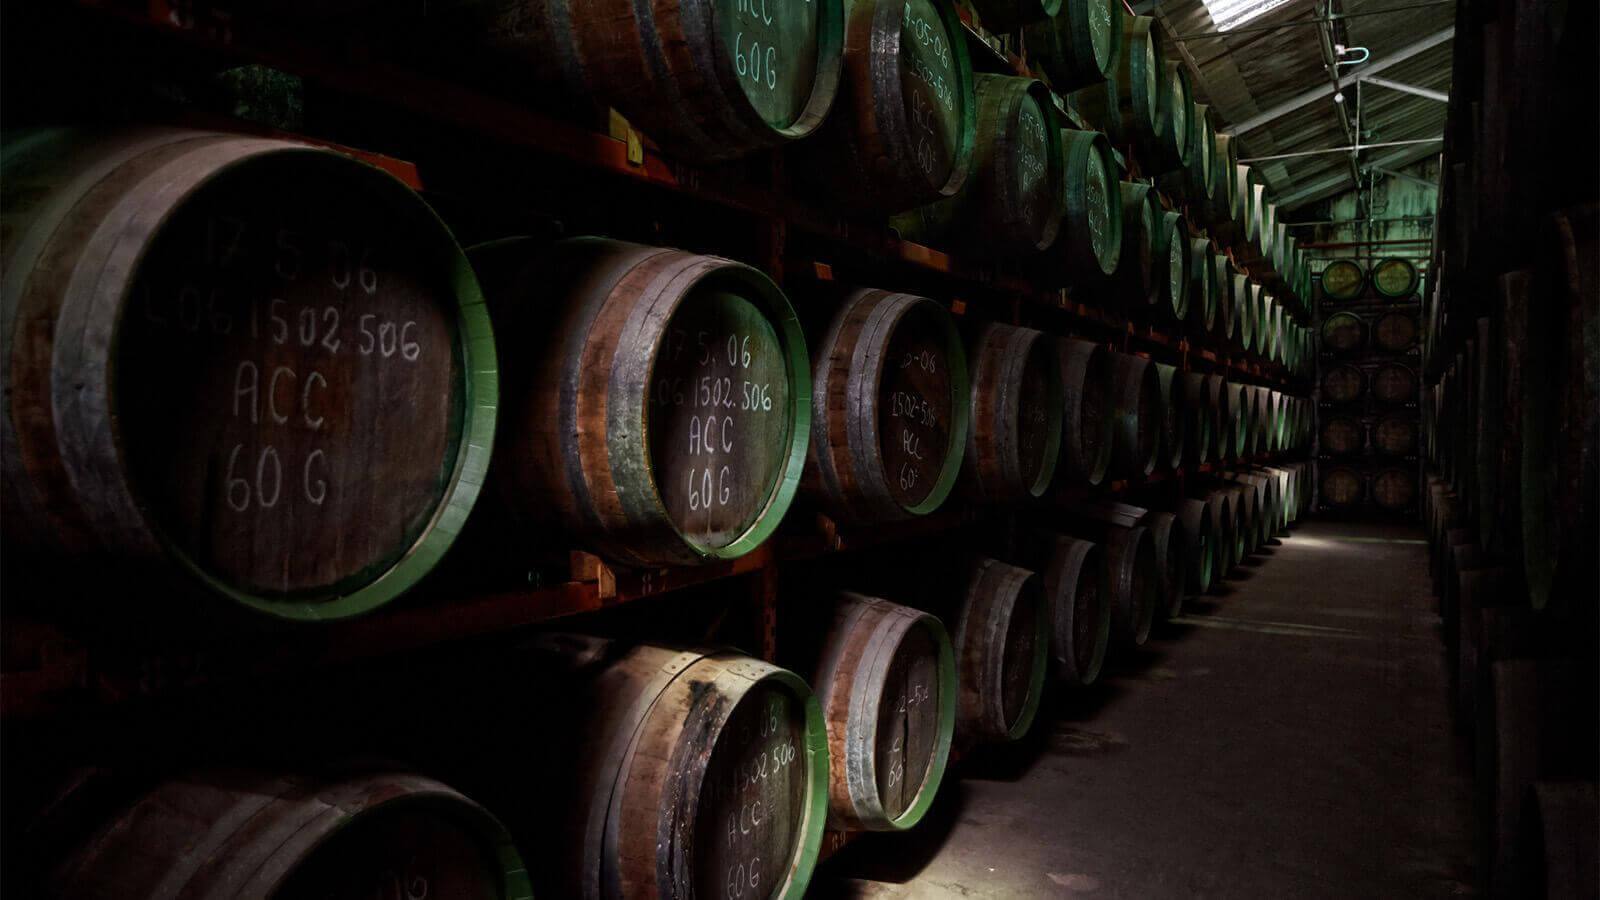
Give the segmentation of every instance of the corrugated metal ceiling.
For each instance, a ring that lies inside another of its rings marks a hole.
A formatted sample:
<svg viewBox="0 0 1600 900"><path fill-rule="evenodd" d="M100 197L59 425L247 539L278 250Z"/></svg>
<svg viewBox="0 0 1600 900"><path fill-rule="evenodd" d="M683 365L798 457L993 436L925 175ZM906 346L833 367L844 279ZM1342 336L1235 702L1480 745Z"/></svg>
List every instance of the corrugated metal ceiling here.
<svg viewBox="0 0 1600 900"><path fill-rule="evenodd" d="M1335 103L1331 78L1325 67L1320 28L1306 25L1253 30L1326 15L1329 1L1335 14L1345 15L1336 24L1336 39L1349 47L1364 47L1371 52L1366 64L1339 67L1339 75L1348 82L1363 74L1442 93L1449 92L1454 2L1430 3L1425 0L1294 0L1235 27L1247 30L1230 36L1168 41L1169 54L1186 59L1196 73L1197 97L1209 103L1220 131L1246 129L1239 134L1241 158L1266 157L1349 146L1350 135ZM1354 127L1358 104L1363 145L1436 138L1444 131L1446 103L1368 82L1343 87L1345 113ZM1350 153L1293 156L1259 163L1279 204L1291 209L1353 188ZM1158 0L1133 6L1136 11L1157 16L1170 38L1217 32L1203 0ZM1359 164L1394 169L1440 151L1440 143L1364 148Z"/></svg>

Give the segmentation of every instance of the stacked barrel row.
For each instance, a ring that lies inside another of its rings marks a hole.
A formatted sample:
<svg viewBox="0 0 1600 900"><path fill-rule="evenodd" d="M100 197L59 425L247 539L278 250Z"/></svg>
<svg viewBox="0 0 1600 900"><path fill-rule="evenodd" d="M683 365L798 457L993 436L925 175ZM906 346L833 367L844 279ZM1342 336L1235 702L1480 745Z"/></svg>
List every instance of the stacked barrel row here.
<svg viewBox="0 0 1600 900"><path fill-rule="evenodd" d="M1056 48L1070 44L1077 33L1071 16L1057 16L1053 25L1032 25L1022 33L1022 44L1030 60L1037 60L1043 75L1059 90L1070 90L1066 103L1137 163L1138 171L1154 176L1159 190L1183 204L1192 223L1209 231L1209 235L1253 285L1266 289L1294 320L1308 322L1312 280L1306 253L1280 220L1260 172L1238 161L1238 147L1229 135L1216 133L1207 104L1195 102L1191 73L1175 52L1169 55L1164 34L1154 18L1126 13L1120 4L1091 0L1081 4L1063 4L1066 10L1082 9L1091 18L1111 23L1105 42L1110 61L1102 77L1086 83L1072 66L1056 65Z"/></svg>
<svg viewBox="0 0 1600 900"><path fill-rule="evenodd" d="M1326 302L1347 303L1362 300L1408 301L1417 297L1422 288L1421 277L1415 264L1408 259L1393 257L1375 261L1369 268L1364 268L1358 260L1343 258L1334 259L1325 266L1319 276L1321 299Z"/></svg>
<svg viewBox="0 0 1600 900"><path fill-rule="evenodd" d="M976 4L980 24L1016 35L1035 77L975 72L966 30L949 0L773 1L766 4L682 0L667 18L624 4L548 0L502 8L456 0L384 17L385 46L404 64L492 93L589 121L616 109L675 161L715 164L781 148L795 194L840 213L865 218L896 217L904 235L981 257L1029 261L1048 287L1122 283L1120 259L1130 251L1140 267L1158 262L1157 284L1168 280L1169 264L1197 237L1212 241L1274 304L1264 314L1270 330L1284 331L1276 319L1307 323L1310 271L1254 171L1241 163L1228 135L1216 134L1206 104L1195 102L1187 68L1169 56L1154 18L1130 15L1112 0L1030 3L997 0ZM1149 219L1135 205L1151 186L1188 213L1179 248L1166 253L1169 218L1152 193ZM234 12L237 28L261 18L307 15L293 5L249 4ZM1140 180L1120 179L1112 147L1136 156ZM375 26L369 20L323 16L316 25L322 31ZM1100 302L1132 308L1135 298L1107 290ZM1181 298L1165 297L1180 321L1187 316ZM1071 128L1070 108L1095 131Z"/></svg>
<svg viewBox="0 0 1600 900"><path fill-rule="evenodd" d="M1424 509L1460 727L1475 756L1481 894L1497 897L1592 895L1600 880L1597 781L1597 600L1600 584L1595 547L1600 541L1600 380L1594 348L1600 345L1600 183L1591 161L1600 153L1592 49L1596 7L1470 0L1457 5L1453 81L1446 132L1437 244L1424 316L1423 439L1429 470Z"/></svg>
<svg viewBox="0 0 1600 900"><path fill-rule="evenodd" d="M1320 346L1319 461L1322 508L1348 513L1376 510L1386 514L1414 514L1417 508L1421 427L1417 373L1420 363L1414 300L1336 301L1326 289L1320 301Z"/></svg>
<svg viewBox="0 0 1600 900"><path fill-rule="evenodd" d="M487 531L524 554L563 536L624 566L690 565L744 556L772 534L797 494L843 523L868 524L930 514L956 492L977 503L1013 504L1065 486L1099 484L1113 459L1120 477L1186 461L1232 460L1304 445L1310 433L1305 401L1264 386L1237 384L1012 325L955 319L945 305L915 294L823 284L806 288L806 321L767 275L732 260L597 238L497 241L464 253L420 199L388 176L335 153L281 141L182 131L150 131L80 138L32 134L8 158L7 297L16 301L6 343L6 524L11 540L69 558L118 557L262 613L297 619L333 619L375 608L415 584L453 544L488 477ZM312 186L338 216L293 205ZM164 211L160 219L135 215L146 199ZM106 257L138 260L102 273Z"/></svg>

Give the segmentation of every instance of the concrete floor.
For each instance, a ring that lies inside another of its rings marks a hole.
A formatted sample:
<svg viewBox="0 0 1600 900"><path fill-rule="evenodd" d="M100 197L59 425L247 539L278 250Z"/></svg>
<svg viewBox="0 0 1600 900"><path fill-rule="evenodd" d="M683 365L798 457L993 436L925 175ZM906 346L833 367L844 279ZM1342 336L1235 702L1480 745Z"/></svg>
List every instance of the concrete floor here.
<svg viewBox="0 0 1600 900"><path fill-rule="evenodd" d="M1088 696L1061 697L1024 744L965 759L924 823L908 834L864 836L819 868L813 896L874 898L1179 897L1440 897L1472 895L1469 761L1451 731L1443 650L1428 585L1425 548L1420 530L1369 524L1309 522L1253 560L1220 593L1192 602L1187 614Z"/></svg>

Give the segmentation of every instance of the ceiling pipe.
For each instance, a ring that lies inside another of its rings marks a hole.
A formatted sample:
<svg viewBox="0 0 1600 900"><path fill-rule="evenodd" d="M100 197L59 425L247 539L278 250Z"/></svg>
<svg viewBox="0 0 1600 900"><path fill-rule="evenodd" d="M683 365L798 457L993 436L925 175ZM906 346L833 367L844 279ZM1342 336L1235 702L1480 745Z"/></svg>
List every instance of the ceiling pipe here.
<svg viewBox="0 0 1600 900"><path fill-rule="evenodd" d="M1331 154L1395 146L1407 146L1441 142L1445 139L1441 136L1432 138L1370 143L1360 143L1339 147L1287 153L1239 159L1239 163L1252 163L1310 156Z"/></svg>
<svg viewBox="0 0 1600 900"><path fill-rule="evenodd" d="M1299 19L1269 25L1249 26L1209 32L1197 32L1180 35L1167 36L1169 41L1186 41L1228 37L1233 35L1277 30L1294 27L1317 26L1342 19L1379 15L1415 9L1442 6L1454 6L1457 0L1435 0L1435 2L1426 2L1372 10L1359 10L1354 12L1304 19Z"/></svg>

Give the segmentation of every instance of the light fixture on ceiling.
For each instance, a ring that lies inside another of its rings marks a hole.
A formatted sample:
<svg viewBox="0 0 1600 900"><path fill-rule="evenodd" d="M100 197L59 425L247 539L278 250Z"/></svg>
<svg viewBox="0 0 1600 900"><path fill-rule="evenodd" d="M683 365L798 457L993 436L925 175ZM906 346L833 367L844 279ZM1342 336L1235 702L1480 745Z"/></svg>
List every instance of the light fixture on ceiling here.
<svg viewBox="0 0 1600 900"><path fill-rule="evenodd" d="M1336 92L1333 98L1334 102L1340 104L1344 102L1345 98L1341 90L1340 92Z"/></svg>
<svg viewBox="0 0 1600 900"><path fill-rule="evenodd" d="M1288 0L1203 0L1217 29L1225 30L1260 16L1290 1Z"/></svg>

